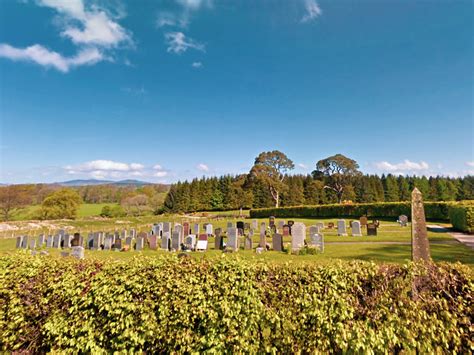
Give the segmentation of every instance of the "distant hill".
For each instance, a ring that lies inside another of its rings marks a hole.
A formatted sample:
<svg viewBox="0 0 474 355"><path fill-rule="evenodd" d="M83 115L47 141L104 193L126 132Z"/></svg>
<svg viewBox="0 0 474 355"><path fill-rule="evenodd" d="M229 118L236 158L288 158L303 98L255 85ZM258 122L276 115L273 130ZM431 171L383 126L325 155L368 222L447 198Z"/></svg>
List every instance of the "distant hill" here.
<svg viewBox="0 0 474 355"><path fill-rule="evenodd" d="M55 183L58 185L71 187L78 186L84 186L105 185L128 186L141 186L153 184L152 183L136 180L131 179L118 181L107 180L87 179L76 179L78 180L73 180Z"/></svg>

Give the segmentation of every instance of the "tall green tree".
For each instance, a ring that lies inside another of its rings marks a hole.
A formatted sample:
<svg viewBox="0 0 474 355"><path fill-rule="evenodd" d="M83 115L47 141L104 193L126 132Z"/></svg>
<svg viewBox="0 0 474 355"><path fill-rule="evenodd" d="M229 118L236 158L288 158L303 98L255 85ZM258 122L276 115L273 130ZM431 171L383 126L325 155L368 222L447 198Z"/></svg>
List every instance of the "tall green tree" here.
<svg viewBox="0 0 474 355"><path fill-rule="evenodd" d="M80 196L75 190L71 189L64 188L54 192L44 200L41 206L39 213L41 219L73 219L77 218L78 210L82 202L82 198Z"/></svg>
<svg viewBox="0 0 474 355"><path fill-rule="evenodd" d="M326 183L325 188L331 190L336 194L338 202L341 203L345 189L350 185L353 178L361 174L359 170L359 166L356 161L349 158L341 154L337 154L324 159L317 162L315 171L313 171L313 176L316 178L326 177Z"/></svg>
<svg viewBox="0 0 474 355"><path fill-rule="evenodd" d="M288 158L285 154L276 150L274 151L260 153L259 155L255 160L254 165L249 173L250 180L258 180L266 185L275 203L275 207L279 207L280 201L280 194L287 189L287 185L284 182L285 174L294 168L294 164L292 160Z"/></svg>

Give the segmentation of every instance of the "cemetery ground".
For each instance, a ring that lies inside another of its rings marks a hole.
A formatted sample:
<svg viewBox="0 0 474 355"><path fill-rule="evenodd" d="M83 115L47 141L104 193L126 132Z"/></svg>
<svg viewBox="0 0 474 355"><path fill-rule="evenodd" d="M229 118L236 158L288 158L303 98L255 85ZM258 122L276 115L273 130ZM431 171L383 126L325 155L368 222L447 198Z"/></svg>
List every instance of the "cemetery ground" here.
<svg viewBox="0 0 474 355"><path fill-rule="evenodd" d="M324 252L311 255L293 255L287 252L266 251L260 254L255 254L255 249L258 245L260 236L256 233L253 238L253 250L243 250L243 238L241 242L241 249L231 254L225 254L225 257L279 263L325 263L339 259L344 260L357 260L372 261L378 263L393 263L402 264L408 262L411 258L411 227L402 227L396 222L392 220L381 220L377 236L367 236L363 229L363 236L359 237L350 236L337 236L337 228L332 229L326 228L331 221L336 225L337 219L302 219L294 218L294 222L303 222L308 227L318 222L323 222L326 227L323 231L325 245ZM249 216L241 218L229 217L234 216L239 212L232 212L212 213L214 218L208 218L206 213L187 216L177 215L149 216L113 219L101 218L83 218L73 221L69 220L49 221L44 225L33 222L12 222L11 225L19 229L0 232L0 255L9 255L17 252L14 236L22 234L34 236L44 233L53 232L57 229L64 228L70 233L79 232L84 235L94 231L110 232L133 228L138 232L143 231L147 232L151 230L152 224L158 221L201 223L212 223L215 228L225 229L228 221L235 222L239 220L250 222ZM432 257L435 262L460 262L474 268L474 251L456 240L446 231L429 230L428 235ZM143 251L128 251L92 250L86 249L84 257L88 258L126 260L136 257L160 257L171 253L163 250L151 250L146 245ZM223 257L222 250L214 250L214 237L209 237L209 250L202 252L193 252L187 253L195 258L215 259ZM60 249L49 248L48 253L53 256L60 256ZM290 249L291 237L283 237L285 248ZM432 223L449 229L449 223ZM259 223L268 221L268 219L257 219ZM267 236L267 240L271 245L271 238ZM347 226L351 219L345 219Z"/></svg>

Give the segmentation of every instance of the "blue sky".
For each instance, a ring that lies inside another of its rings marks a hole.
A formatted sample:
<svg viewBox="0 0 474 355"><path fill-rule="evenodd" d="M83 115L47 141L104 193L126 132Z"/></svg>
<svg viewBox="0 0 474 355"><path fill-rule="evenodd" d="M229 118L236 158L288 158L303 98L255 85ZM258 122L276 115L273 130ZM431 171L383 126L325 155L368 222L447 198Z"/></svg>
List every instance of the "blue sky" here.
<svg viewBox="0 0 474 355"><path fill-rule="evenodd" d="M277 149L287 154L296 163L295 173L310 173L318 160L337 153L342 153L358 161L364 173L379 173L464 175L474 173L473 135L473 7L471 1L422 1L208 0L2 0L0 4L0 109L1 124L0 182L9 183L60 181L79 178L136 179L158 182L170 182L197 176L247 172L259 152Z"/></svg>

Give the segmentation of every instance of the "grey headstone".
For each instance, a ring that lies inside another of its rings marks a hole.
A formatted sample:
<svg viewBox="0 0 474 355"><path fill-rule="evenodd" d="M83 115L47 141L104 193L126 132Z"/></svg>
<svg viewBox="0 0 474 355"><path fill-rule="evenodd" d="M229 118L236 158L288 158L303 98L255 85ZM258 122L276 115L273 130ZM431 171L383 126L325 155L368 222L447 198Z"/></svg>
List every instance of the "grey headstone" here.
<svg viewBox="0 0 474 355"><path fill-rule="evenodd" d="M408 217L405 215L400 215L399 218L398 223L399 221L400 226L405 227L408 225Z"/></svg>
<svg viewBox="0 0 474 355"><path fill-rule="evenodd" d="M272 240L272 246L274 251L279 251L280 253L283 249L283 238L281 234L277 233L273 235Z"/></svg>
<svg viewBox="0 0 474 355"><path fill-rule="evenodd" d="M54 237L52 235L48 235L46 241L46 248L52 248L53 246L53 241Z"/></svg>
<svg viewBox="0 0 474 355"><path fill-rule="evenodd" d="M311 234L310 237L310 244L315 247L318 247L322 253L323 251L324 253L324 239L322 234L318 233L314 234Z"/></svg>
<svg viewBox="0 0 474 355"><path fill-rule="evenodd" d="M16 248L22 248L24 236L17 236L16 239Z"/></svg>
<svg viewBox="0 0 474 355"><path fill-rule="evenodd" d="M192 234L189 234L189 235L185 237L185 243L184 243L186 247L192 250L194 250L196 242L196 235Z"/></svg>
<svg viewBox="0 0 474 355"><path fill-rule="evenodd" d="M168 250L169 250L170 246L171 242L170 244L171 237L170 239L170 233L168 232L163 232L163 235L161 241L161 249Z"/></svg>
<svg viewBox="0 0 474 355"><path fill-rule="evenodd" d="M338 236L347 236L346 224L344 220L338 220L337 224Z"/></svg>
<svg viewBox="0 0 474 355"><path fill-rule="evenodd" d="M46 239L44 234L40 234L38 237L38 244L37 244L39 248L43 247L44 243L45 245Z"/></svg>
<svg viewBox="0 0 474 355"><path fill-rule="evenodd" d="M227 233L228 239L227 244L226 246L231 249L236 250L240 249L239 248L239 247L238 228L228 228Z"/></svg>
<svg viewBox="0 0 474 355"><path fill-rule="evenodd" d="M199 235L200 231L200 225L197 223L195 223L193 227L193 231L195 235Z"/></svg>
<svg viewBox="0 0 474 355"><path fill-rule="evenodd" d="M361 227L361 225L359 221L353 221L351 225L352 236L362 236Z"/></svg>
<svg viewBox="0 0 474 355"><path fill-rule="evenodd" d="M304 243L306 235L306 227L304 223L298 222L292 226L292 249L293 251L297 251L304 247Z"/></svg>
<svg viewBox="0 0 474 355"><path fill-rule="evenodd" d="M174 250L179 251L181 248L182 238L181 240L181 235L180 231L176 231L176 230L172 232L171 247Z"/></svg>
<svg viewBox="0 0 474 355"><path fill-rule="evenodd" d="M266 246L266 226L265 222L262 222L260 225L260 239L259 246L265 248Z"/></svg>
<svg viewBox="0 0 474 355"><path fill-rule="evenodd" d="M84 247L80 246L74 246L76 247L72 247L71 253L71 257L72 256L79 259L83 259L85 251L84 252Z"/></svg>
<svg viewBox="0 0 474 355"><path fill-rule="evenodd" d="M213 235L213 225L211 224L207 224L206 227L206 234L211 235Z"/></svg>
<svg viewBox="0 0 474 355"><path fill-rule="evenodd" d="M145 238L141 236L138 236L136 239L136 250L139 251L143 250L144 246Z"/></svg>
<svg viewBox="0 0 474 355"><path fill-rule="evenodd" d="M254 219L253 221L252 219L252 228L255 230L259 229L258 228L258 220Z"/></svg>
<svg viewBox="0 0 474 355"><path fill-rule="evenodd" d="M29 244L29 248L33 250L34 249L36 248L36 240L33 236L31 239L30 237Z"/></svg>
<svg viewBox="0 0 474 355"><path fill-rule="evenodd" d="M247 250L251 250L253 247L253 242L251 237L250 236L246 236L248 237L245 237L245 241L244 248Z"/></svg>

